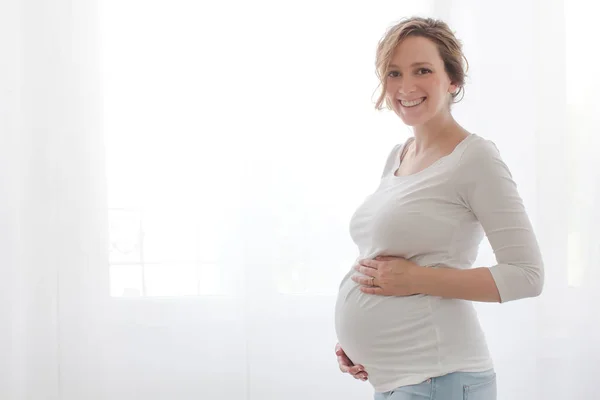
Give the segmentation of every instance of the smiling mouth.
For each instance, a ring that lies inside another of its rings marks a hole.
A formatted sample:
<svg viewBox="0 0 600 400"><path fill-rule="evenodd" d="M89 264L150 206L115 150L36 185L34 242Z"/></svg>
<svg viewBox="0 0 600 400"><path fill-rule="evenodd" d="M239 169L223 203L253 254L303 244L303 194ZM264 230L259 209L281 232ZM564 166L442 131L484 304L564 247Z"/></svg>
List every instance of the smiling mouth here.
<svg viewBox="0 0 600 400"><path fill-rule="evenodd" d="M408 108L415 107L423 103L426 99L426 97L423 97L418 99L409 101L405 100L399 100L399 103L404 107Z"/></svg>

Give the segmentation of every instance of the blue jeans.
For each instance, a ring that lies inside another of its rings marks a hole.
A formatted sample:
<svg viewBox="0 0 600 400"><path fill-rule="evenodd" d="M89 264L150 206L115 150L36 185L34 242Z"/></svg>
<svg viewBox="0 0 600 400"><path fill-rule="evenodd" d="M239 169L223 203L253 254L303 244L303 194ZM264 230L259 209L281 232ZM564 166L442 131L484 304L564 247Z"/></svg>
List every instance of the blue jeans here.
<svg viewBox="0 0 600 400"><path fill-rule="evenodd" d="M494 370L492 369L484 372L457 372L438 377L432 378L422 383L414 385L403 386L388 392L375 394L375 400L497 400L496 376Z"/></svg>

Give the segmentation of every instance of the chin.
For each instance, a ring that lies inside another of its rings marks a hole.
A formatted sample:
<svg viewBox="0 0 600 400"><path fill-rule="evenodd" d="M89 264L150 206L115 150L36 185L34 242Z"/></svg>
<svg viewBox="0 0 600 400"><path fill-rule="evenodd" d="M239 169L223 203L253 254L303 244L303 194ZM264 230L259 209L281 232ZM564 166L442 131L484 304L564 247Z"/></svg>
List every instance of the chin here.
<svg viewBox="0 0 600 400"><path fill-rule="evenodd" d="M413 127L420 125L422 125L423 124L418 121L409 121L401 118L402 121L406 126Z"/></svg>
<svg viewBox="0 0 600 400"><path fill-rule="evenodd" d="M424 117L414 118L408 118L404 116L400 113L396 112L396 113L404 124L408 126L413 127L422 125L426 124L429 119L428 117L422 116Z"/></svg>

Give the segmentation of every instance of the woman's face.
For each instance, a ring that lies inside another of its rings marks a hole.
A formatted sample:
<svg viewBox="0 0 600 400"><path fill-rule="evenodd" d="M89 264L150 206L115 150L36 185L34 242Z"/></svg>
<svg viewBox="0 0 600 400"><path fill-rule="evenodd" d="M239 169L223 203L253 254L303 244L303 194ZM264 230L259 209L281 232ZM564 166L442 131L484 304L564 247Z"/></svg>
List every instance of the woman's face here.
<svg viewBox="0 0 600 400"><path fill-rule="evenodd" d="M449 113L450 94L456 90L445 70L443 61L434 42L424 37L416 36L404 39L395 49L385 78L387 82L386 95L392 108L405 124L411 126L420 126L425 124L441 113Z"/></svg>

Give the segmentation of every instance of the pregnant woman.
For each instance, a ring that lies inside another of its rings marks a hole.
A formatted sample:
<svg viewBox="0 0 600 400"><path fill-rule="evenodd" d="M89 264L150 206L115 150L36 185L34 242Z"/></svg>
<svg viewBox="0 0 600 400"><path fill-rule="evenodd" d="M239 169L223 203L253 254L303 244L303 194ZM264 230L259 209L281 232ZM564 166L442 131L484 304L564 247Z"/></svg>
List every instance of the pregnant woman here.
<svg viewBox="0 0 600 400"><path fill-rule="evenodd" d="M491 357L472 302L505 302L540 295L544 277L542 259L533 229L510 171L492 142L463 128L452 118L451 105L461 97L465 78L465 60L460 44L444 21L411 17L390 28L377 46L376 67L382 90L376 105L381 110L383 103L413 129L413 137L393 149L385 165L379 187L364 200L350 220L350 233L359 250L356 264L341 281L335 312L335 323L339 343L336 348L340 369L358 379L369 380L375 390L375 399L403 400L416 399L441 400L496 400L496 380ZM488 237L498 264L488 267L472 268L484 234Z"/></svg>

